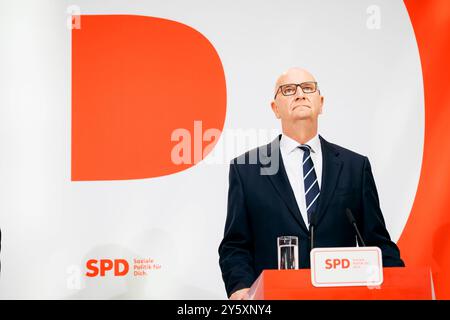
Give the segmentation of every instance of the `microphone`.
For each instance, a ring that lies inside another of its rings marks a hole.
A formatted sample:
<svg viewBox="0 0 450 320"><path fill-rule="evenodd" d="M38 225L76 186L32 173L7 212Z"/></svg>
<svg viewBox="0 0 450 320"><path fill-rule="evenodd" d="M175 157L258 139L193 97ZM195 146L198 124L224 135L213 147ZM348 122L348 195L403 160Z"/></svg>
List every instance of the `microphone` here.
<svg viewBox="0 0 450 320"><path fill-rule="evenodd" d="M314 230L317 223L317 218L315 214L315 212L311 212L310 217L310 222L309 226L310 232L310 237L311 251L314 247Z"/></svg>
<svg viewBox="0 0 450 320"><path fill-rule="evenodd" d="M350 209L348 208L346 208L346 214L349 221L353 226L356 232L357 236L357 237L359 241L362 245L362 246L366 246L364 241L361 235L357 226L356 221Z"/></svg>

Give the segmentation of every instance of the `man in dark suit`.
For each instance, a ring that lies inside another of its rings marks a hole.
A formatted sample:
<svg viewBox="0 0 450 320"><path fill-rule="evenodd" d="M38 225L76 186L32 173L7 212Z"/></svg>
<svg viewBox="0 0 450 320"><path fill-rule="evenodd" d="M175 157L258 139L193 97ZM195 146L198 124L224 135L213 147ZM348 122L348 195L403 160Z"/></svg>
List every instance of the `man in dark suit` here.
<svg viewBox="0 0 450 320"><path fill-rule="evenodd" d="M264 269L277 269L277 236L297 236L299 240L299 268L310 268L310 241L309 226L312 220L315 224L314 247L351 247L356 245L355 231L345 215L346 208L352 210L366 246L378 246L382 250L383 266L404 266L398 247L390 239L380 207L378 195L368 158L329 142L318 134L318 117L321 113L324 99L313 76L301 68L291 68L278 78L275 88L275 96L271 106L276 117L281 120L283 134L269 144L250 151L233 160L230 166L227 215L224 237L219 247L220 265L227 293L230 299L247 299L249 288Z"/></svg>

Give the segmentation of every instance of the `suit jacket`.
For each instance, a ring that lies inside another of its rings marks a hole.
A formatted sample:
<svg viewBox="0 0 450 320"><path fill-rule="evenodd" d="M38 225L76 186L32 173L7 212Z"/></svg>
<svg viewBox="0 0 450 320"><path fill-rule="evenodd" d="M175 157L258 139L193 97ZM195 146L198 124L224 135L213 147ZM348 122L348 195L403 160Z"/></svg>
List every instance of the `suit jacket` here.
<svg viewBox="0 0 450 320"><path fill-rule="evenodd" d="M219 262L228 296L242 288L250 287L264 269L278 269L277 246L277 237L286 235L297 236L299 240L299 268L310 268L310 246L309 231L302 218L284 167L279 146L280 134L272 143L252 150L233 160L230 165L227 213L224 235L219 247ZM367 246L376 246L381 249L383 257L383 266L404 266L398 247L390 239L379 204L378 194L368 158L329 142L319 136L321 143L323 162L322 183L316 215L314 247L352 247L356 245L355 232L345 214L346 207L352 210L363 239ZM275 163L278 158L279 169L274 171Z"/></svg>

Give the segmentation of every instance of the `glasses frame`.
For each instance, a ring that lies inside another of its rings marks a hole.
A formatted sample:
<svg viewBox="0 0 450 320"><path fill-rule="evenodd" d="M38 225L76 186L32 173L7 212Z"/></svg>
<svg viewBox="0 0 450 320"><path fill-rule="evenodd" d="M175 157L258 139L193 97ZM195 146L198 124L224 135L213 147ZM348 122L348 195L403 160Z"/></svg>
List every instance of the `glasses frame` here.
<svg viewBox="0 0 450 320"><path fill-rule="evenodd" d="M291 96L296 94L299 86L304 94L311 94L316 92L318 91L320 92L318 85L316 81L306 81L308 82L303 82L299 84L292 83L281 85L279 86L277 91L274 97L275 100L277 96L280 91L281 88L285 86L294 85L296 86L296 89L294 93L289 95L285 95L282 91L280 92L284 95L282 96ZM306 84L306 83L311 84L312 82L315 86L315 91L311 92L305 92L301 85Z"/></svg>

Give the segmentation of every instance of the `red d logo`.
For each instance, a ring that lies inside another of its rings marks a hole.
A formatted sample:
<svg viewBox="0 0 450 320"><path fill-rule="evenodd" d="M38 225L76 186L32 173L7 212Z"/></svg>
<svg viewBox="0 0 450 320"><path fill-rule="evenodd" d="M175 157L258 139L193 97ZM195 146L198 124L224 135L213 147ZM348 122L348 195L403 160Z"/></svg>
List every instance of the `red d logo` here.
<svg viewBox="0 0 450 320"><path fill-rule="evenodd" d="M187 169L196 163L175 164L170 157L174 142L170 140L172 132L180 127L192 130L194 121L201 121L203 131L214 128L222 130L226 111L226 89L224 73L220 58L212 45L202 34L190 27L178 22L152 17L125 15L82 15L81 28L72 30L72 181L137 179L163 176Z"/></svg>

